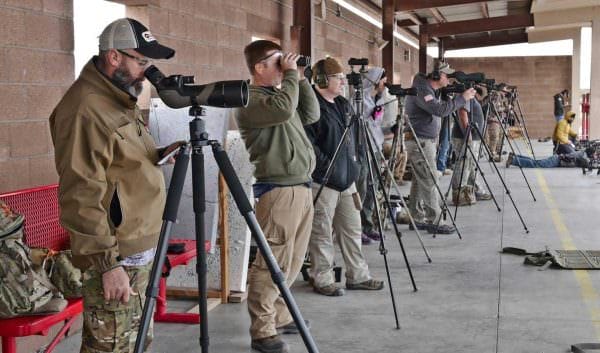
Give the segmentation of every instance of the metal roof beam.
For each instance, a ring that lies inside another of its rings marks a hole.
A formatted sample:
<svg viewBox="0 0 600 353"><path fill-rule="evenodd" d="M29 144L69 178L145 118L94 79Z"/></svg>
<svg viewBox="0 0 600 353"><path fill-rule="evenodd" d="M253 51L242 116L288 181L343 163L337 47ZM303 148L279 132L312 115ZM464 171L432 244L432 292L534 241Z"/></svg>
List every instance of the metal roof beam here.
<svg viewBox="0 0 600 353"><path fill-rule="evenodd" d="M482 2L479 0L403 0L396 3L396 11L407 11L423 9L431 8L448 6L466 4ZM490 1L496 1L494 0L487 0Z"/></svg>
<svg viewBox="0 0 600 353"><path fill-rule="evenodd" d="M494 32L489 35L484 35L466 38L461 38L451 39L448 37L442 38L443 45L445 50L452 50L465 49L489 46L511 44L528 42L528 36L526 32L518 33L498 32Z"/></svg>
<svg viewBox="0 0 600 353"><path fill-rule="evenodd" d="M522 15L517 15L496 17L481 19L458 21L435 24L430 24L424 25L426 31L429 36L445 37L455 35L492 31L496 31L521 28L532 26L534 26L533 15L529 14L524 14Z"/></svg>

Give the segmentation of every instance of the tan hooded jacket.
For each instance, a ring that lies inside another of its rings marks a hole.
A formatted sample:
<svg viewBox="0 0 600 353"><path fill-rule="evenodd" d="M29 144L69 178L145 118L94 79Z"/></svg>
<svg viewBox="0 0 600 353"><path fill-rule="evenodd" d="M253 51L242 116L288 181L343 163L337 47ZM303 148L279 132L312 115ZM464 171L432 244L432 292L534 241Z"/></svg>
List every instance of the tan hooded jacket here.
<svg viewBox="0 0 600 353"><path fill-rule="evenodd" d="M158 152L153 140L148 132L136 103L138 100L116 86L95 67L95 58L87 63L80 76L70 88L54 110L50 118L50 128L55 150L55 162L59 177L59 203L61 211L60 220L62 225L69 233L75 265L83 269L93 265L97 270L104 272L116 266L124 257L155 247L161 227L161 220L165 199L165 185L161 169L155 165L158 159ZM120 217L121 221L117 228L114 224Z"/></svg>

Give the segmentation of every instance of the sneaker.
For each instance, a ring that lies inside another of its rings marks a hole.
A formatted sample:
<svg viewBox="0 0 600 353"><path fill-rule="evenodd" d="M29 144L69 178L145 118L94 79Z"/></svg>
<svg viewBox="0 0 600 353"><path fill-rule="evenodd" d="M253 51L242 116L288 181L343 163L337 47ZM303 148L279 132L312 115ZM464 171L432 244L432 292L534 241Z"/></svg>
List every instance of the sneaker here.
<svg viewBox="0 0 600 353"><path fill-rule="evenodd" d="M381 239L381 237L379 233L377 232L368 232L364 234L369 238L374 241L380 241Z"/></svg>
<svg viewBox="0 0 600 353"><path fill-rule="evenodd" d="M369 279L369 280L363 282L357 283L350 283L346 282L346 288L349 290L381 290L384 286L384 285L383 281L373 279Z"/></svg>
<svg viewBox="0 0 600 353"><path fill-rule="evenodd" d="M295 322L293 320L292 322L286 325L277 328L278 333L283 334L298 334L300 331ZM305 324L308 328L310 328L310 324L309 320L304 320Z"/></svg>
<svg viewBox="0 0 600 353"><path fill-rule="evenodd" d="M475 192L475 196L477 201L484 201L491 200L492 198L491 194L490 194L486 192Z"/></svg>
<svg viewBox="0 0 600 353"><path fill-rule="evenodd" d="M272 336L258 339L253 339L251 342L251 347L256 350L263 353L289 353L289 347L286 342L281 339L279 335Z"/></svg>
<svg viewBox="0 0 600 353"><path fill-rule="evenodd" d="M370 245L372 243L372 239L368 237L365 233L362 233L361 235L361 239L362 245Z"/></svg>
<svg viewBox="0 0 600 353"><path fill-rule="evenodd" d="M436 227L433 223L428 229L428 232L432 234L452 234L456 231L454 227L451 225L443 225L441 224Z"/></svg>
<svg viewBox="0 0 600 353"><path fill-rule="evenodd" d="M314 286L313 285L313 290L317 293L327 296L342 296L345 294L344 289L336 286L334 283L322 287Z"/></svg>
<svg viewBox="0 0 600 353"><path fill-rule="evenodd" d="M508 156L506 162L506 168L509 168L512 164L514 157L514 155L511 151Z"/></svg>
<svg viewBox="0 0 600 353"><path fill-rule="evenodd" d="M501 156L496 155L493 159L494 162L501 162Z"/></svg>
<svg viewBox="0 0 600 353"><path fill-rule="evenodd" d="M453 170L451 169L446 169L443 171L443 175L451 175L453 172Z"/></svg>
<svg viewBox="0 0 600 353"><path fill-rule="evenodd" d="M438 170L436 170L436 171L438 178L442 177L443 173L442 171Z"/></svg>
<svg viewBox="0 0 600 353"><path fill-rule="evenodd" d="M418 230L426 230L429 228L430 224L428 223L414 221L415 224ZM409 230L415 230L411 222L409 225Z"/></svg>

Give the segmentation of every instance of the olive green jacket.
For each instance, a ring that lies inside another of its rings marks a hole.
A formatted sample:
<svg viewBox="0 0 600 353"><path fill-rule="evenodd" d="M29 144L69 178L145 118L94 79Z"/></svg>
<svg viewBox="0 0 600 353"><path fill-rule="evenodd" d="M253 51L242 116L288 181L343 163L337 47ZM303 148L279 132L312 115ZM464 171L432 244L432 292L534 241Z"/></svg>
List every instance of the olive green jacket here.
<svg viewBox="0 0 600 353"><path fill-rule="evenodd" d="M270 183L280 185L294 185L309 182L316 163L312 143L307 137L303 126L313 124L319 120L320 110L318 101L310 85L306 80L298 81L297 70L286 70L280 89L251 85L249 93L249 105L245 108L240 108L236 115L237 124L250 156L250 161L255 167L254 175L258 183Z"/></svg>
<svg viewBox="0 0 600 353"><path fill-rule="evenodd" d="M117 266L120 260L130 255L156 247L165 199L165 184L161 170L155 164L158 160L158 152L152 138L148 132L136 103L137 99L117 87L97 69L92 58L84 68L80 76L69 89L52 113L50 120L50 128L55 150L55 162L59 177L60 224L69 232L74 264L83 269L92 265L99 271L103 272Z"/></svg>

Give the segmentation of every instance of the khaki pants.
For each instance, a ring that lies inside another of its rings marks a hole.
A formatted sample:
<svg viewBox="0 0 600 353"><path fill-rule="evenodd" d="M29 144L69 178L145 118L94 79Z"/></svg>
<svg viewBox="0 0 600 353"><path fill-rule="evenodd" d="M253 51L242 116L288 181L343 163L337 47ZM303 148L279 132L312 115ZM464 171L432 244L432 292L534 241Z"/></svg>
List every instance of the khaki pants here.
<svg viewBox="0 0 600 353"><path fill-rule="evenodd" d="M256 211L257 219L264 233L273 254L284 276L288 287L294 282L303 264L310 236L313 216L312 194L310 188L302 185L286 187L277 187L261 196L256 205ZM251 320L250 333L253 340L276 335L276 328L291 323L293 320L277 287L272 278L263 256L259 253L250 268L248 278L248 309Z"/></svg>
<svg viewBox="0 0 600 353"><path fill-rule="evenodd" d="M92 268L87 269L83 274L82 291L84 308L83 315L83 324L81 353L103 353L107 352L120 353L133 353L137 335L140 324L146 289L152 264L141 266L124 267L130 279L130 285L137 294L131 295L128 303L124 304L117 300L105 301L103 293L102 274ZM145 350L147 350L152 340L152 320L145 343Z"/></svg>
<svg viewBox="0 0 600 353"><path fill-rule="evenodd" d="M397 150L395 163L396 163L393 173L394 177L397 182L402 182L403 178L405 172L407 159L406 151L400 151L400 145ZM392 147L393 147L391 143L384 143L383 148L383 152L385 157L389 160L391 159Z"/></svg>
<svg viewBox="0 0 600 353"><path fill-rule="evenodd" d="M479 171L475 169L478 166L474 163L470 166L472 167L472 171L469 176L468 185L473 187L475 192L479 193L483 193L487 192L485 185L486 184L482 184ZM474 140L471 142L471 146L474 155L479 163L479 153L481 144L481 140Z"/></svg>
<svg viewBox="0 0 600 353"><path fill-rule="evenodd" d="M361 249L361 234L360 207L354 201L353 194L357 192L354 183L342 193L330 188L324 187L315 206L315 210L309 246L311 265L311 271L315 286L323 287L334 283L334 277L333 270L335 250L332 231L334 231L346 266L346 275L347 283L360 283L370 279L369 270ZM316 195L320 185L313 183L313 195Z"/></svg>
<svg viewBox="0 0 600 353"><path fill-rule="evenodd" d="M452 140L453 150L457 152L457 157L451 181L453 190L458 192L459 188L463 188L468 185L475 172L475 165L470 152L464 147L464 139L460 138L453 138ZM471 140L470 146L474 153L479 152L474 150L474 146ZM464 168L463 165L463 156L464 158ZM462 174L462 180L460 179Z"/></svg>
<svg viewBox="0 0 600 353"><path fill-rule="evenodd" d="M436 223L441 213L439 202L439 196L427 165L432 169L435 180L437 182L438 177L435 171L436 161L436 140L421 138L420 143L425 155L422 156L414 139L406 140L406 146L408 157L412 170L412 177L409 202L408 206L411 214L416 222L425 223L423 222ZM422 202L422 209L416 206Z"/></svg>

